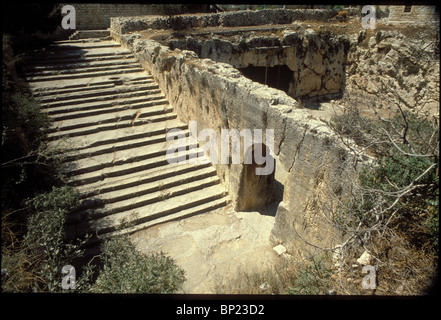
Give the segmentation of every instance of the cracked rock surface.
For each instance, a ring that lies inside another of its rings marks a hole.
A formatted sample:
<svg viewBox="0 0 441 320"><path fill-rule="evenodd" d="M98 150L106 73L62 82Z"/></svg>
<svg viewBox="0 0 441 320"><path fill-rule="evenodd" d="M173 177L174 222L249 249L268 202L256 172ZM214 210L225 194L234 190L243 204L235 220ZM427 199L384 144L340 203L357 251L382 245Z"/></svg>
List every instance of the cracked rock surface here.
<svg viewBox="0 0 441 320"><path fill-rule="evenodd" d="M141 252L147 254L162 251L174 258L177 264L185 270L187 279L181 293L190 294L214 294L216 285L224 284L237 273L238 269L251 271L268 266L273 265L277 255L273 250L269 239L275 218L271 215L277 208L277 203L271 205L264 211L235 212L230 206L209 212L205 214L192 217L183 220L170 222L152 227L134 234L131 238Z"/></svg>

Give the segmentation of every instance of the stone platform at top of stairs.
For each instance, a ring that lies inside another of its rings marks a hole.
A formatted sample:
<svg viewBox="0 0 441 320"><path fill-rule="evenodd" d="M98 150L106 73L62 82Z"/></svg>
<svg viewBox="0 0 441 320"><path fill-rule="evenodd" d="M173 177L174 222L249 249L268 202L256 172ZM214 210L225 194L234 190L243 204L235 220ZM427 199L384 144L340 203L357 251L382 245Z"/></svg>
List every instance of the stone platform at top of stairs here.
<svg viewBox="0 0 441 320"><path fill-rule="evenodd" d="M69 40L92 39L90 38L105 38L110 37L110 30L78 30L69 37Z"/></svg>

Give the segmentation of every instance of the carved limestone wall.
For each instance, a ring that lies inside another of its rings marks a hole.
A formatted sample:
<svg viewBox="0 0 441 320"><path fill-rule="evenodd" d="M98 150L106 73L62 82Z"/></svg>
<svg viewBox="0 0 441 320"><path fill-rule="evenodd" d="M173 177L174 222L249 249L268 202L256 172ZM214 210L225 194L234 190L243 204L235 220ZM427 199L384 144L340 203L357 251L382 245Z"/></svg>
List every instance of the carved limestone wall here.
<svg viewBox="0 0 441 320"><path fill-rule="evenodd" d="M252 26L271 24L290 24L295 21L303 21L307 20L322 21L327 21L339 13L329 9L324 10L310 9L299 9L295 10L277 9L269 9L267 10L260 10L254 11L248 10L244 11L230 12L196 15L188 15L176 16L172 18L174 29L182 29L200 27L229 27ZM111 26L112 32L119 34L125 34L150 29L170 29L169 18L165 16L145 16L141 17L137 14L138 16L129 18L121 17L114 18Z"/></svg>
<svg viewBox="0 0 441 320"><path fill-rule="evenodd" d="M138 39L137 35L120 35L113 33L113 37L132 50L145 69L152 74L162 89L182 121L197 121L199 131L206 128L211 128L217 131L220 137L221 129L263 129L274 129L274 156L279 164L276 170L283 170L286 174L284 195L276 216L276 222L272 236L274 242L285 244L293 253L306 250L305 240L325 246L338 243L339 235L316 209L318 200L325 201L332 195L343 195L346 187L343 178L353 172L353 160L348 149L342 145L332 130L323 122L312 117L307 109L300 108L296 100L279 90L273 89L250 80L241 75L239 71L228 64L215 62L209 59L199 59L192 51L171 50L155 41ZM243 183L247 168L242 164L217 164L216 170L223 183L227 187L236 207L240 209L245 197L249 197L249 193L244 193ZM292 228L297 228L295 233Z"/></svg>
<svg viewBox="0 0 441 320"><path fill-rule="evenodd" d="M307 27L302 33L282 29L279 34L274 35L239 37L226 40L214 37L199 40L189 37L162 43L156 41L144 39L133 31L162 27L160 19L134 18L114 18L112 22L111 33L114 38L133 51L143 66L154 77L174 108L180 119L184 121L197 121L199 131L208 128L214 129L220 137L222 129L274 129L274 157L277 163L276 170L283 171L283 198L278 207L272 238L275 243L283 243L290 253L302 256L317 246L330 247L341 242L341 234L331 226L329 213L322 208L332 206L336 199L344 196L355 172L354 163L363 162L367 158L354 159L350 150L342 144L326 123L316 118L294 98L312 97L337 92L375 94L389 102L388 92L383 92L379 84L386 83L390 87L402 88L416 100L416 94L423 92L428 99L427 105L434 108L440 105L433 95L439 82L439 70L439 62L434 61L413 63L412 52L419 46L398 32L375 31L368 38L365 31L351 35L332 35L321 28L315 31ZM216 164L216 170L223 184L227 187L237 209L245 208L262 196L262 191L250 182L248 168L241 164ZM235 68L253 64L276 65L283 62L293 73L289 94L247 79ZM212 21L219 24L219 16L214 15L188 21ZM262 46L267 49L259 51Z"/></svg>
<svg viewBox="0 0 441 320"><path fill-rule="evenodd" d="M345 69L346 59L349 48L349 39L344 36L336 36L324 31L316 32L312 29L307 29L303 32L297 32L287 29L268 34L239 35L222 39L218 35L188 36L184 39L173 39L168 41L168 45L172 49L176 48L184 50L191 50L197 53L198 57L211 59L215 61L228 63L236 68L245 68L249 66L262 67L287 66L292 73L289 80L287 94L295 98L308 98L333 94L341 94L345 86Z"/></svg>

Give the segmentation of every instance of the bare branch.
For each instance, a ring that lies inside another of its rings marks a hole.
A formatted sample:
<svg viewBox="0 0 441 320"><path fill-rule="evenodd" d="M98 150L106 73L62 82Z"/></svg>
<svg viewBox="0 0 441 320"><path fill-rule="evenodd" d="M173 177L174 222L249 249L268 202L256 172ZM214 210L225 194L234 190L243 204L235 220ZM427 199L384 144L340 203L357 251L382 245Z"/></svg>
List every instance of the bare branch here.
<svg viewBox="0 0 441 320"><path fill-rule="evenodd" d="M381 128L387 136L388 137L390 142L392 143L395 148L403 154L407 156L418 157L424 157L428 158L430 157L434 157L434 155L432 154L417 154L412 148L409 142L409 144L408 144L411 149L412 153L405 152L405 151L401 149L391 137L387 130L383 128Z"/></svg>

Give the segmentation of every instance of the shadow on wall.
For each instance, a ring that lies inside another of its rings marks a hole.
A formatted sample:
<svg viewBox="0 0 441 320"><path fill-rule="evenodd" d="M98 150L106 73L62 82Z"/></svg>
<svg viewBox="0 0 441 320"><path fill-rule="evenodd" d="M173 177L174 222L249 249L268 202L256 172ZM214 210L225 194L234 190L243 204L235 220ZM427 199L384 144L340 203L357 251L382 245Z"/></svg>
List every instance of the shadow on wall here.
<svg viewBox="0 0 441 320"><path fill-rule="evenodd" d="M270 151L269 147L262 143L256 143L249 147L245 154L245 159L240 179L240 183L239 194L236 209L239 211L243 211L261 208L266 206L271 203L273 199L275 179L275 160ZM258 168L272 168L268 174L257 175ZM268 161L273 161L272 166Z"/></svg>
<svg viewBox="0 0 441 320"><path fill-rule="evenodd" d="M245 68L238 68L244 76L254 81L262 84L267 85L273 88L281 90L288 94L289 92L289 86L293 79L293 72L285 65L279 65L272 67L256 66L250 65Z"/></svg>

